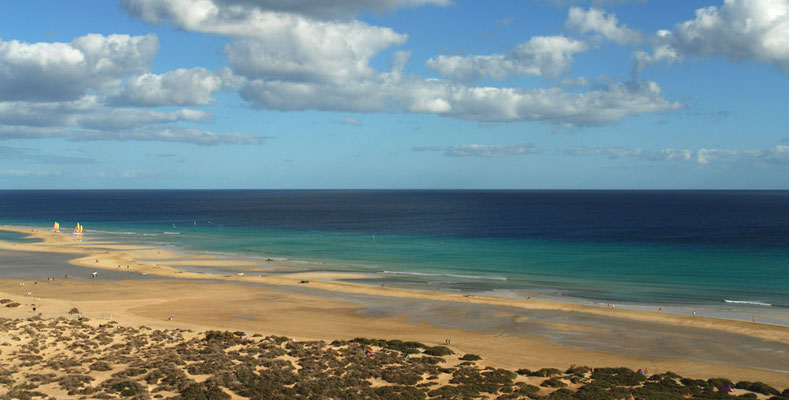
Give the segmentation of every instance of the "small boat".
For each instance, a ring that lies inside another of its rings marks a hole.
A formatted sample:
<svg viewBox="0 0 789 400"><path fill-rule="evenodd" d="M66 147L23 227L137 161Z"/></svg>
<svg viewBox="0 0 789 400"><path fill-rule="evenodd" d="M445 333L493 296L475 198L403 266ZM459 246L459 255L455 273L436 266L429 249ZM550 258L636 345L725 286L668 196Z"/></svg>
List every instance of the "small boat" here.
<svg viewBox="0 0 789 400"><path fill-rule="evenodd" d="M77 223L77 225L74 231L74 235L81 236L83 233L83 227L81 224Z"/></svg>
<svg viewBox="0 0 789 400"><path fill-rule="evenodd" d="M58 222L54 222L52 229L53 232L60 232L60 226Z"/></svg>

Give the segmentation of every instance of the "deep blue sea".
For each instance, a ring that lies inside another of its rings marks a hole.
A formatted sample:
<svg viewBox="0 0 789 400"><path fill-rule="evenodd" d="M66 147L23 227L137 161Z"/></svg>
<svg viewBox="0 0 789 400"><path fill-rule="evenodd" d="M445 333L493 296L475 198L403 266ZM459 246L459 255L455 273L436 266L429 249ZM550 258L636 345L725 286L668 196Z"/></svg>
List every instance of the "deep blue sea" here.
<svg viewBox="0 0 789 400"><path fill-rule="evenodd" d="M86 238L120 240L264 259L269 257L300 262L304 269L358 271L376 274L378 282L440 290L520 296L539 295L594 301L658 305L696 305L789 308L789 191L449 191L283 190L177 191L114 191L0 191L0 224L47 227L57 220L66 231L79 222L85 226Z"/></svg>

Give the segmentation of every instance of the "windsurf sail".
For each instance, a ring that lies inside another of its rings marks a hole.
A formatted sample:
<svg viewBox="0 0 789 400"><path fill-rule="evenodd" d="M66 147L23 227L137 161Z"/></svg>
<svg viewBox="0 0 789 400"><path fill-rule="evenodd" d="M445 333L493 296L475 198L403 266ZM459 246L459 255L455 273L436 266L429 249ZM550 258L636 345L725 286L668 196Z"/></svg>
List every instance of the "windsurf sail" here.
<svg viewBox="0 0 789 400"><path fill-rule="evenodd" d="M55 232L59 232L60 230L60 226L58 222L54 222L54 224L52 230Z"/></svg>

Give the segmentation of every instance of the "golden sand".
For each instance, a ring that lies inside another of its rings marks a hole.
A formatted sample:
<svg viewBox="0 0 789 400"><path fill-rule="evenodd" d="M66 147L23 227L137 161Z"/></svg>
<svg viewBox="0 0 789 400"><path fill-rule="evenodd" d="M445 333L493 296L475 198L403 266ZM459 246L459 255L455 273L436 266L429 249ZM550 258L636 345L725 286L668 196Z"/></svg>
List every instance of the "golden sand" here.
<svg viewBox="0 0 789 400"><path fill-rule="evenodd" d="M195 282L190 280L207 278L206 274L180 271L174 267L200 261L199 265L243 268L250 267L249 262L205 257L190 258L164 249L108 243L80 242L68 235L29 229L1 228L26 233L43 241L36 243L0 242L0 250L85 254L70 263L97 270L120 268L127 271L179 279L162 281L127 281L111 282L67 279L39 282L35 289L36 302L28 294L31 282L8 279L0 280L0 297L7 297L24 304L16 309L2 309L2 317L23 317L41 313L43 318L56 318L76 306L91 320L100 321L110 318L128 326L146 325L154 328L227 329L281 335L302 339L332 340L359 337L411 340L433 345L444 344L445 338L451 338L451 348L457 352L479 354L492 366L510 369L554 367L564 369L573 364L595 367L610 366L625 366L633 369L646 368L655 373L669 371L695 378L726 377L733 380L762 381L781 388L789 386L789 374L778 372L684 359L642 359L554 345L539 337L509 336L488 332L442 327L425 322L413 323L403 316L373 317L360 314L358 303L233 283L253 282L279 286L303 286L300 281L310 280L309 287L341 294L356 294L515 307L526 311L519 318L528 318L528 310L570 311L595 316L615 317L635 322L654 322L736 333L779 343L789 343L789 327L702 317L696 317L551 302L464 295L359 285L336 281L340 279L360 278L359 274L319 273L304 273L268 276L261 273L210 275L217 283ZM588 328L567 324L560 328L567 330Z"/></svg>

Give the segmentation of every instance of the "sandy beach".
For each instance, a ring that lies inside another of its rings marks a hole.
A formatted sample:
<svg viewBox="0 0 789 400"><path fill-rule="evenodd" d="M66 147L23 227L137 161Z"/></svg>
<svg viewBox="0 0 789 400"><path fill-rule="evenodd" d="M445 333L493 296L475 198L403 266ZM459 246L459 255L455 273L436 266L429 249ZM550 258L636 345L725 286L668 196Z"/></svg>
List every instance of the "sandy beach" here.
<svg viewBox="0 0 789 400"><path fill-rule="evenodd" d="M208 255L186 256L164 249L105 242L80 241L69 235L29 229L1 228L27 234L40 242L0 242L0 252L80 254L69 263L84 268L84 277L43 276L37 281L29 279L0 279L0 296L20 304L17 308L2 307L2 318L26 318L34 316L50 319L66 316L73 307L93 323L98 324L111 320L128 327L144 325L155 329L226 330L284 336L298 340L347 340L359 337L418 341L432 346L447 344L457 354L471 353L481 355L484 365L513 370L551 367L564 370L571 366L647 368L652 373L672 372L697 379L723 377L736 381L761 381L782 389L789 386L789 356L772 351L769 356L753 355L754 359L706 360L691 344L676 342L660 345L686 357L647 356L641 351L627 352L628 331L635 337L643 330L678 332L704 340L705 336L719 341L721 349L736 347L744 340L769 344L780 350L789 345L789 327L705 317L588 306L565 303L429 292L348 283L340 280L364 278L357 274L328 273L270 274L254 270L248 261L223 259ZM572 345L569 340L553 340L549 334L542 335L498 325L487 327L464 326L468 309L499 310L489 318L512 324L529 324L570 337L576 334L624 344L614 351ZM441 323L397 308L375 311L376 298L383 304L429 304L431 315L439 315L436 310L447 309L442 318L455 322ZM133 281L107 281L102 279L105 270L121 271L130 275L169 278L165 280ZM178 268L185 265L230 268L233 273L211 274L185 271ZM570 316L566 319L544 319L551 315ZM763 367L743 366L760 362ZM578 321L601 321L597 325ZM89 278L95 270L98 279Z"/></svg>

